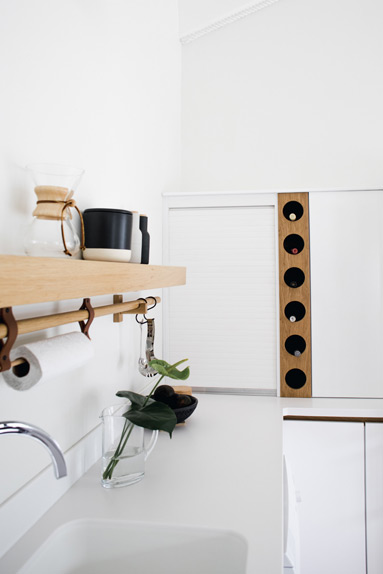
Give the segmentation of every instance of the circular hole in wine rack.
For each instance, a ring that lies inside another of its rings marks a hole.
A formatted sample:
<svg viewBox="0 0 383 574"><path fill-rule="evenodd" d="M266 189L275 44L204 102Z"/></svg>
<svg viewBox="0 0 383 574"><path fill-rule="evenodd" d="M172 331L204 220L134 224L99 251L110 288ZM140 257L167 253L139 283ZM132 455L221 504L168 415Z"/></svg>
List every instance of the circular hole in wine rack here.
<svg viewBox="0 0 383 574"><path fill-rule="evenodd" d="M300 357L306 348L306 343L304 338L298 335L291 335L286 339L285 344L285 348L287 352L296 357Z"/></svg>
<svg viewBox="0 0 383 574"><path fill-rule="evenodd" d="M286 219L293 222L298 220L302 217L304 210L302 204L296 201L289 201L284 205L283 210L283 214Z"/></svg>
<svg viewBox="0 0 383 574"><path fill-rule="evenodd" d="M296 267L291 267L285 272L284 276L284 280L287 285L292 288L297 288L301 286L304 282L305 278L305 276L304 272L300 269Z"/></svg>
<svg viewBox="0 0 383 574"><path fill-rule="evenodd" d="M290 388L294 389L298 389L302 388L305 384L307 379L305 374L302 370L298 369L291 369L286 373L285 378L286 383Z"/></svg>
<svg viewBox="0 0 383 574"><path fill-rule="evenodd" d="M306 310L304 306L301 302L296 301L292 301L287 304L285 308L285 315L287 319L291 322L297 322L303 319L306 313Z"/></svg>
<svg viewBox="0 0 383 574"><path fill-rule="evenodd" d="M299 235L295 234L289 234L284 240L283 244L284 248L287 253L295 255L299 253L303 250L304 246L304 242L303 238Z"/></svg>

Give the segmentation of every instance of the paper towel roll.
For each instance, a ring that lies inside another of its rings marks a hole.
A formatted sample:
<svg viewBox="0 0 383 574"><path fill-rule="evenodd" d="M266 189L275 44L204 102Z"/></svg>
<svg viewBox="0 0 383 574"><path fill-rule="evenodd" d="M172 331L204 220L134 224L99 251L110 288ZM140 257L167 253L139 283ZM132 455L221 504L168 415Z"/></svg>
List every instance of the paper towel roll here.
<svg viewBox="0 0 383 574"><path fill-rule="evenodd" d="M87 336L80 332L74 332L57 336L17 347L12 350L10 355L11 361L21 358L25 359L28 363L4 372L3 376L6 383L16 390L27 390L39 382L62 374L75 369L89 361L94 355L94 350L91 342Z"/></svg>

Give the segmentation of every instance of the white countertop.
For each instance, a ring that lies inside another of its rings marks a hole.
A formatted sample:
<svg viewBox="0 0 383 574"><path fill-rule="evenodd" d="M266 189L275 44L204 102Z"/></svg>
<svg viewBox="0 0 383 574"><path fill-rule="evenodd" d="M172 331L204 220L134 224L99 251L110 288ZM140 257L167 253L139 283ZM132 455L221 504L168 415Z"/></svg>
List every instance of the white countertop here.
<svg viewBox="0 0 383 574"><path fill-rule="evenodd" d="M282 524L282 431L283 409L288 409L291 415L303 409L302 413L333 414L352 412L354 416L361 411L372 416L383 416L383 400L335 399L285 399L270 397L210 395L200 393L198 407L186 424L177 426L170 441L168 434L160 433L157 445L147 462L146 475L142 481L127 487L108 490L100 486L101 463L94 465L27 533L0 561L0 573L14 574L52 531L65 522L80 518L119 519L175 525L205 526L236 531L245 536L249 543L248 574L281 574L283 549Z"/></svg>

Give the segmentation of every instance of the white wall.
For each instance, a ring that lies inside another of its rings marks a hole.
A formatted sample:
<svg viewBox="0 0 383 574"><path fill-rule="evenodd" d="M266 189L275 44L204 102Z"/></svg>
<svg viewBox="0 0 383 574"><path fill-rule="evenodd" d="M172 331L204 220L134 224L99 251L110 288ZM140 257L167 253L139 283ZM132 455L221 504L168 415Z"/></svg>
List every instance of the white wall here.
<svg viewBox="0 0 383 574"><path fill-rule="evenodd" d="M383 4L377 0L281 0L259 11L188 43L183 46L182 139L182 190L284 189L381 187L383 176L381 137L383 126L383 80L380 72L383 50L381 23L383 19ZM194 12L183 10L185 32L191 30L200 16L198 2Z"/></svg>
<svg viewBox="0 0 383 574"><path fill-rule="evenodd" d="M281 0L274 2L254 2L208 0L205 13L202 2L179 1L182 42L182 159L181 192L230 192L238 190L382 189L383 169L381 137L383 126L383 78L380 72L383 53L383 37L380 24L383 20L383 3L376 0ZM363 293L374 294L368 299L371 312L355 322L355 313L338 320L336 335L342 342L342 353L337 353L328 361L329 339L325 322L329 311L322 285L324 268L339 270L339 253L348 278L352 277L358 265L358 254L336 241L325 251L320 237L331 226L328 236L336 239L343 229L332 216L323 218L324 208L316 218L316 234L311 239L312 280L317 280L313 303L313 383L316 396L379 396L381 363L379 353L371 364L365 388L361 388L360 373L366 374L364 360L356 354L352 362L355 385L352 390L346 377L342 377L343 390L328 389L344 370L343 364L361 335L381 333L381 291L375 280L382 268L381 243L375 242L368 255L360 254L364 275ZM358 218L358 207L351 219L350 234L363 236L363 228L372 225L368 213L375 202L367 201ZM355 285L348 289L348 297L344 298L344 289L337 284L338 290L333 301L339 316L345 300L355 293ZM375 223L369 234L380 236ZM380 350L380 337L373 337Z"/></svg>
<svg viewBox="0 0 383 574"><path fill-rule="evenodd" d="M244 0L192 0L179 0L179 29L181 38L215 24L218 21L229 18L238 13L254 9L255 6L265 3L265 0L254 0L251 2ZM266 0L266 2L275 1L279 0Z"/></svg>
<svg viewBox="0 0 383 574"><path fill-rule="evenodd" d="M41 161L80 165L87 170L76 195L79 208L111 207L135 210L148 214L152 244L151 263L160 264L162 259L161 193L177 188L179 157L179 121L180 49L178 39L178 13L176 0L12 0L2 0L0 4L0 126L0 253L22 254L22 238L25 226L30 222L35 199L32 189L24 179L23 167L26 163ZM0 375L0 420L20 420L38 425L51 434L65 452L97 425L102 408L118 401L114 395L118 389L141 388L147 381L138 373L139 327L131 315L121 324L113 324L112 316L97 319L90 332L98 360L66 376L62 375L21 393L8 387ZM50 463L50 457L40 445L27 439L8 435L0 438L0 452L3 470L0 485L0 502L5 500ZM64 303L31 306L16 310L17 316L24 317L80 307L81 300ZM19 342L79 329L74 325L21 338ZM93 300L94 305L111 303L111 296Z"/></svg>

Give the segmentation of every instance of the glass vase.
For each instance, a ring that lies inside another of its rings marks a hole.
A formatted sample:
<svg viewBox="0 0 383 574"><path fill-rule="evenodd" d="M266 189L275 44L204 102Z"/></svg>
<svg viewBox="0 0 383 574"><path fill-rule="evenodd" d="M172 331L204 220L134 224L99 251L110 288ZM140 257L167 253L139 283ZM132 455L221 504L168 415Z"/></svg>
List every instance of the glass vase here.
<svg viewBox="0 0 383 574"><path fill-rule="evenodd" d="M101 414L102 424L102 474L101 485L106 488L114 488L130 485L142 480L145 474L145 462L155 446L158 436L158 430L150 431L132 423L122 415L129 408L130 402L123 406L119 405L105 408Z"/></svg>

